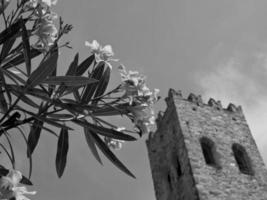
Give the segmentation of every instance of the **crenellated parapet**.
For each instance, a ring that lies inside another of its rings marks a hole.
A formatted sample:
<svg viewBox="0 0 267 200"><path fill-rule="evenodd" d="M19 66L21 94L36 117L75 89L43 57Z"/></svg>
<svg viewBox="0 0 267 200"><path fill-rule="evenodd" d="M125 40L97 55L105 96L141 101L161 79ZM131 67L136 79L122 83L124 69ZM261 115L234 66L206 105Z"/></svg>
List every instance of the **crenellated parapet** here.
<svg viewBox="0 0 267 200"><path fill-rule="evenodd" d="M171 89L170 88L168 95L169 96L165 99L167 103L167 105L171 104L175 99L180 99L193 103L198 106L202 107L204 106L208 106L218 110L228 111L234 113L239 113L243 114L241 106L237 106L232 103L228 103L230 104L225 108L222 107L221 101L216 101L215 99L211 98L209 99L207 103L204 103L202 99L201 95L195 95L194 93L190 93L188 97L186 98L183 97L181 90L175 91L177 90Z"/></svg>

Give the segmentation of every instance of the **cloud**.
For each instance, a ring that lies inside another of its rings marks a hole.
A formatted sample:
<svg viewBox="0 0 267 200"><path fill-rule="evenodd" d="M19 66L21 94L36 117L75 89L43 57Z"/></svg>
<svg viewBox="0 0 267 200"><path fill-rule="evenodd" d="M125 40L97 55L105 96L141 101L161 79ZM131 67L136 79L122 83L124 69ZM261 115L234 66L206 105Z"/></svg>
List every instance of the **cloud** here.
<svg viewBox="0 0 267 200"><path fill-rule="evenodd" d="M256 53L249 58L242 56L234 56L229 58L224 62L218 64L209 71L205 73L200 80L197 81L200 86L203 90L203 97L206 98L212 97L218 100L221 100L225 107L230 102L231 102L237 105L242 105L243 110L255 140L266 164L267 162L267 155L266 151L267 145L267 124L266 126L267 118L267 93L263 91L266 87L267 81L261 77L266 77L267 73L267 54L263 52L264 53Z"/></svg>

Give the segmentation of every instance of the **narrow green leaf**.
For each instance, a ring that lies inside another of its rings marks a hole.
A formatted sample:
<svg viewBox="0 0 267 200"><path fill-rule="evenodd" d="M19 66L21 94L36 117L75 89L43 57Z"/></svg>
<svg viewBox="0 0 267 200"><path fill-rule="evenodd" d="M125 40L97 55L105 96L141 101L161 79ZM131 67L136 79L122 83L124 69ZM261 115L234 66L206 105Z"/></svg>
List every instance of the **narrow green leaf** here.
<svg viewBox="0 0 267 200"><path fill-rule="evenodd" d="M39 108L39 105L37 104L25 95L25 93L22 93L15 90L11 90L11 94L12 93L16 96L20 98L23 102L35 108Z"/></svg>
<svg viewBox="0 0 267 200"><path fill-rule="evenodd" d="M116 166L121 170L130 176L134 178L136 178L126 167L113 153L101 139L96 133L92 132L92 137L94 138L95 142L99 148L108 159Z"/></svg>
<svg viewBox="0 0 267 200"><path fill-rule="evenodd" d="M129 113L128 109L127 109L129 106L129 104L128 103L122 104L121 104L113 106L110 105L108 106L99 107L93 110L93 112L92 112L94 116L108 116L121 115Z"/></svg>
<svg viewBox="0 0 267 200"><path fill-rule="evenodd" d="M96 99L96 100L93 101L93 104L96 104L98 101L98 99L95 98L102 96L106 90L107 87L110 79L110 75L111 71L110 67L107 67L100 80L99 79L99 83L94 95L94 99Z"/></svg>
<svg viewBox="0 0 267 200"><path fill-rule="evenodd" d="M0 176L6 176L9 172L10 171L1 165L0 170Z"/></svg>
<svg viewBox="0 0 267 200"><path fill-rule="evenodd" d="M47 117L57 120L65 120L72 119L74 116L70 114L48 114Z"/></svg>
<svg viewBox="0 0 267 200"><path fill-rule="evenodd" d="M6 69L16 66L25 62L24 54L22 53L18 55L10 61L3 66L4 69ZM40 55L42 52L36 49L32 48L30 52L30 59L32 59Z"/></svg>
<svg viewBox="0 0 267 200"><path fill-rule="evenodd" d="M3 87L4 87L6 94L8 98L9 103L11 103L12 99L10 92L7 87L6 81L4 76L2 70L0 70L0 86Z"/></svg>
<svg viewBox="0 0 267 200"><path fill-rule="evenodd" d="M82 96L82 103L87 104L88 104L92 97L99 84L101 84L101 82L99 82L91 85L87 85L84 92ZM104 62L100 62L97 66L92 73L91 77L97 80L100 80L102 76L105 66L105 64Z"/></svg>
<svg viewBox="0 0 267 200"><path fill-rule="evenodd" d="M75 99L77 102L81 102L81 97L78 89L74 88L73 91L73 95Z"/></svg>
<svg viewBox="0 0 267 200"><path fill-rule="evenodd" d="M45 116L41 116L38 114L33 113L20 107L18 107L18 109L30 115L36 119L43 122L47 123L58 128L63 128L69 130L73 130L73 129L69 127L64 124L59 123L54 120L46 118Z"/></svg>
<svg viewBox="0 0 267 200"><path fill-rule="evenodd" d="M8 108L6 100L3 92L2 85L0 82L0 112L2 113L6 113Z"/></svg>
<svg viewBox="0 0 267 200"><path fill-rule="evenodd" d="M12 38L11 38L8 40L4 42L1 52L0 59L2 62L9 53L16 40L16 38L14 37Z"/></svg>
<svg viewBox="0 0 267 200"><path fill-rule="evenodd" d="M84 120L83 121L75 119L74 118L73 122L83 127L87 128L92 131L96 132L104 136L105 136L116 139L121 140L130 141L134 141L137 139L131 136L115 130L95 125L88 122Z"/></svg>
<svg viewBox="0 0 267 200"><path fill-rule="evenodd" d="M26 91L26 94L24 89L23 86L16 85L10 84L8 84L7 87L9 91L12 91L13 90L21 94L25 94L25 95L27 94L38 97L38 96L42 96L48 99L48 98L50 99L47 93L40 89L36 88L31 88Z"/></svg>
<svg viewBox="0 0 267 200"><path fill-rule="evenodd" d="M93 154L96 160L102 165L102 162L97 150L95 144L94 138L91 134L90 129L89 129L86 127L84 127L84 133L86 141L88 145L88 146Z"/></svg>
<svg viewBox="0 0 267 200"><path fill-rule="evenodd" d="M68 131L65 129L61 129L61 131L59 137L57 146L56 163L56 168L57 174L59 178L62 176L66 165L67 159L67 155L69 147L69 138Z"/></svg>
<svg viewBox="0 0 267 200"><path fill-rule="evenodd" d="M28 33L26 28L25 24L20 25L22 26L22 37L23 45L24 53L24 57L26 66L26 70L29 77L31 73L31 65L30 50L30 46Z"/></svg>
<svg viewBox="0 0 267 200"><path fill-rule="evenodd" d="M89 68L95 59L94 55L92 55L90 56L81 63L76 70L76 74L77 76L81 76L88 68L89 70Z"/></svg>
<svg viewBox="0 0 267 200"><path fill-rule="evenodd" d="M66 75L75 75L76 73L77 65L78 67L79 54L77 53L74 58L74 59L70 65L67 72L66 71Z"/></svg>
<svg viewBox="0 0 267 200"><path fill-rule="evenodd" d="M92 78L83 77L77 76L53 76L55 77L50 77L44 80L43 83L47 83L53 85L59 85L72 86L76 86L74 87L90 84L95 83L98 81Z"/></svg>
<svg viewBox="0 0 267 200"><path fill-rule="evenodd" d="M22 78L15 74L9 71L2 68L0 68L0 69L3 73L4 75L11 79L14 83L18 85L19 84L18 82L22 83L24 85L26 83Z"/></svg>
<svg viewBox="0 0 267 200"><path fill-rule="evenodd" d="M75 75L78 64L79 56L79 54L77 53L74 58L74 59L70 65L67 72L66 71L66 76L71 76ZM64 85L62 85L58 88L57 93L60 95L62 95L67 88L68 90L68 87Z"/></svg>
<svg viewBox="0 0 267 200"><path fill-rule="evenodd" d="M52 73L53 73L57 66L58 54L58 50L54 50L51 55L44 61L40 64L38 68L34 71L33 72L28 79L26 83L26 88L30 88L35 86L41 83Z"/></svg>
<svg viewBox="0 0 267 200"><path fill-rule="evenodd" d="M49 84L48 82L48 91L49 97L54 93L56 86L55 84ZM52 77L56 77L57 73L57 65L56 63L56 68L54 70L49 76L49 78Z"/></svg>
<svg viewBox="0 0 267 200"><path fill-rule="evenodd" d="M24 24L26 21L22 19L19 19L18 21L10 26L6 29L0 33L0 44L1 44L14 36L18 33L21 27L21 24Z"/></svg>
<svg viewBox="0 0 267 200"><path fill-rule="evenodd" d="M23 175L21 180L20 181L21 184L28 185L33 185L31 181Z"/></svg>
<svg viewBox="0 0 267 200"><path fill-rule="evenodd" d="M37 145L39 141L40 135L42 129L41 127L43 126L43 122L36 119L35 121L34 119L33 126L32 124L31 128L28 138L28 145L27 156L29 157L33 152Z"/></svg>
<svg viewBox="0 0 267 200"><path fill-rule="evenodd" d="M13 113L6 121L1 124L2 127L12 126L16 125L15 124L21 116L21 115L20 113L16 111L16 112Z"/></svg>

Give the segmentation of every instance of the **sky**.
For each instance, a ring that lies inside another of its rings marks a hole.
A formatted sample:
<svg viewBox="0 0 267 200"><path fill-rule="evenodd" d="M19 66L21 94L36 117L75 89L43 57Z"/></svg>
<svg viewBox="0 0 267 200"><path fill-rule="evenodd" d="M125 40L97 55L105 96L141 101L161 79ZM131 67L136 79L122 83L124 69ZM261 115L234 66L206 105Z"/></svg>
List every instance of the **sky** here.
<svg viewBox="0 0 267 200"><path fill-rule="evenodd" d="M200 1L190 0L76 0L58 0L57 6L52 7L54 11L64 18L65 23L73 24L74 28L63 40L72 42L73 50L63 49L61 51L59 68L64 72L76 53L80 52L80 58L86 58L90 50L84 46L84 42L96 39L103 45L108 44L112 45L116 57L130 70L137 70L147 76L147 83L150 88L159 88L162 99L156 106L156 111L165 110L166 106L164 100L170 87L182 91L185 97L191 92L202 95L206 103L210 97L221 101L225 107L231 102L237 105L242 105L244 113L265 163L267 163L267 94L265 90L267 83L267 17L267 0L204 0ZM67 167L62 178L58 180L54 166L57 142L50 134L41 134L41 143L34 154L34 164L32 180L38 193L31 199L42 200L51 199L64 200L68 199L103 200L133 200L140 199L155 200L153 185L145 142L146 136L135 142L125 144L121 150L115 153L138 178L132 179L120 171L102 156L105 166L100 165L93 157L84 140L81 129L70 135L70 147ZM111 85L119 84L118 72L114 64ZM25 162L22 158L20 165L25 166Z"/></svg>

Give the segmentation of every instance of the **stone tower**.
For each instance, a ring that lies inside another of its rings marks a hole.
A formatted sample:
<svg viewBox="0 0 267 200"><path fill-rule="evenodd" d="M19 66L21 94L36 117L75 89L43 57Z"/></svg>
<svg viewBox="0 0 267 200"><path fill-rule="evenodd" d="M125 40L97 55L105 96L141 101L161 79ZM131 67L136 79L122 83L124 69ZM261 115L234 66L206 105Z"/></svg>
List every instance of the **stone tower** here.
<svg viewBox="0 0 267 200"><path fill-rule="evenodd" d="M159 114L157 121L158 130L154 133L150 133L148 140L146 141L147 145L155 191L157 200L267 200L267 170L257 148L246 121L241 108L231 104L225 109L221 107L221 102L210 99L207 104L203 103L201 97L191 93L187 99L182 98L182 94L171 89L166 100L167 104L167 108L164 114Z"/></svg>

